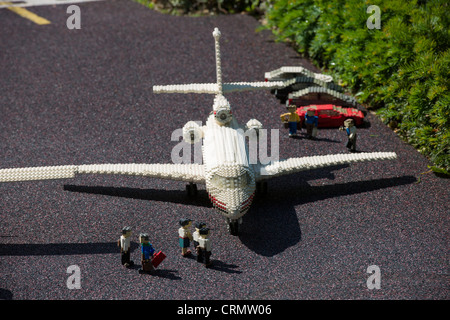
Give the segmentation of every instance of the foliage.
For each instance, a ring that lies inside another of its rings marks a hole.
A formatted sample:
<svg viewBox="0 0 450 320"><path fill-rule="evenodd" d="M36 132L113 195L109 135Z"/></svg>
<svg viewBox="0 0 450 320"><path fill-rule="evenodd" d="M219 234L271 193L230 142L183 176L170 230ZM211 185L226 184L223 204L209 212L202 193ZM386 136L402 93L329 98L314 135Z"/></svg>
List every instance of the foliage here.
<svg viewBox="0 0 450 320"><path fill-rule="evenodd" d="M149 7L163 12L177 15L180 14L199 15L219 13L233 13L246 12L252 14L261 14L260 5L263 1L259 0L134 0Z"/></svg>
<svg viewBox="0 0 450 320"><path fill-rule="evenodd" d="M338 0L334 1L320 0L271 0L266 11L267 26L273 30L279 41L290 40L298 51L312 60L330 73L355 94L359 102L376 109L383 121L391 126L399 135L425 155L435 164L436 171L440 168L448 172L450 168L450 113L449 70L450 66L449 5L446 0L417 0L413 1L393 0ZM376 5L380 10L381 29L369 29L366 22L374 12L367 12L368 5Z"/></svg>
<svg viewBox="0 0 450 320"><path fill-rule="evenodd" d="M450 172L450 115L449 70L450 66L449 35L449 4L444 0L334 0L134 0L155 9L172 14L201 15L215 13L230 13L245 12L257 15L264 11L267 27L272 29L279 40L288 41L302 54L333 75L339 82L355 94L359 102L370 108L376 109L379 116L406 141L415 147L436 165L431 167L434 172L441 170ZM374 4L380 9L381 29L369 29L366 23L375 13L367 9Z"/></svg>

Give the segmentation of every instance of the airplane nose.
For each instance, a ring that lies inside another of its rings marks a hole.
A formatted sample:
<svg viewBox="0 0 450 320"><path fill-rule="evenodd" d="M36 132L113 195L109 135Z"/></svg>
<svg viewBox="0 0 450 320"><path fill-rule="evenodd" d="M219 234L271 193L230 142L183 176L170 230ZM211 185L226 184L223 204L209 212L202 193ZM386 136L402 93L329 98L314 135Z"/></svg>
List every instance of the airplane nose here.
<svg viewBox="0 0 450 320"><path fill-rule="evenodd" d="M241 202L241 201L234 203L234 206L230 207L228 211L231 219L232 216L233 217L240 217L247 212L252 202L254 195L254 193L248 197L248 198Z"/></svg>
<svg viewBox="0 0 450 320"><path fill-rule="evenodd" d="M216 195L212 194L209 195L212 202L215 208L220 212L230 219L238 219L244 215L248 210L252 202L254 195L254 191L250 196L244 197L240 193L235 190L226 190L226 191Z"/></svg>

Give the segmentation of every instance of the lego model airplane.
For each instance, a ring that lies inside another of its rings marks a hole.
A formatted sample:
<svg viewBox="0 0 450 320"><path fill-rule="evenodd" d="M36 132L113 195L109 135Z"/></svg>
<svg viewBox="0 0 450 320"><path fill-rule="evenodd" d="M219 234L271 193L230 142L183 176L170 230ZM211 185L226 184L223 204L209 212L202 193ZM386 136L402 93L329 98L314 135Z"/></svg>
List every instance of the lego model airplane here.
<svg viewBox="0 0 450 320"><path fill-rule="evenodd" d="M312 169L363 161L395 159L397 155L393 152L382 152L332 155L291 158L264 164L258 161L254 164L250 163L248 148L246 144L244 131L253 130L259 132L262 128L261 123L253 118L242 128L232 114L230 104L222 93L234 91L281 88L285 85L283 81L222 83L219 40L220 32L216 27L213 33L215 40L217 83L156 86L152 87L155 93L173 92L178 93L206 93L215 95L213 109L204 126L200 126L194 121L187 122L183 128L183 139L189 143L196 143L203 140L203 164L109 164L75 165L0 169L0 182L74 178L78 174L112 174L133 175L189 182L187 188L188 192L195 191L196 183L203 183L214 207L225 217L231 234L236 235L244 215L248 212L257 188L265 185L265 180L274 177Z"/></svg>

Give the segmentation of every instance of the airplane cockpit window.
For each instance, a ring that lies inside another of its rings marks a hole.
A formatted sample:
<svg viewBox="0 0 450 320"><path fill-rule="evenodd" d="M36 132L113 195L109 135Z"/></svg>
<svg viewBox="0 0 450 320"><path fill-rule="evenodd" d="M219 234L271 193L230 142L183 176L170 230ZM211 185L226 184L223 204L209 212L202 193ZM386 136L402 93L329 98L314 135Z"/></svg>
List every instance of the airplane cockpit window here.
<svg viewBox="0 0 450 320"><path fill-rule="evenodd" d="M216 187L222 189L228 188L232 189L239 188L243 188L247 186L250 182L250 177L248 173L249 172L246 172L240 176L236 177L223 177L219 175L215 174L213 174L211 181L212 185Z"/></svg>

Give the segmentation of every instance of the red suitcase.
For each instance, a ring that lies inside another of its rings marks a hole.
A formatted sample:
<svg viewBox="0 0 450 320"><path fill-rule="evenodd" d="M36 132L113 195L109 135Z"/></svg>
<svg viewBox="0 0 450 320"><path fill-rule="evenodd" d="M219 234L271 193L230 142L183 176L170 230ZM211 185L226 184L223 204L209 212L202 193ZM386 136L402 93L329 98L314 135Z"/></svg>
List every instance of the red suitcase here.
<svg viewBox="0 0 450 320"><path fill-rule="evenodd" d="M155 269L166 257L166 255L161 251L160 251L154 255L152 260L152 264L154 267Z"/></svg>

